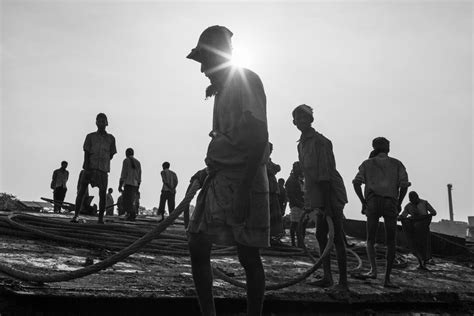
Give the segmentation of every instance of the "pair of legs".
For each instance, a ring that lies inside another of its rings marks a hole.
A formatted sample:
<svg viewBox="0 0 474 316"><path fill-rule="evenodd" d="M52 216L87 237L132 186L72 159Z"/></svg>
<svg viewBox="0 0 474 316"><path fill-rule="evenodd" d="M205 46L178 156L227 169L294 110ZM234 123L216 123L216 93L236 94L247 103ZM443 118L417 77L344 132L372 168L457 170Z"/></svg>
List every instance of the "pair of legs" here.
<svg viewBox="0 0 474 316"><path fill-rule="evenodd" d="M205 233L189 233L189 249L191 257L192 271L195 286L198 297L202 315L207 316L212 316L216 315L213 295L212 290L213 277L210 259L212 243L211 239ZM246 246L241 244L237 244L238 257L241 264L245 271L247 286L247 315L261 315L263 306L265 287L265 276L260 254L259 248Z"/></svg>
<svg viewBox="0 0 474 316"><path fill-rule="evenodd" d="M160 197L160 201L158 210L158 214L162 216L164 220L165 207L166 201L168 205L168 213L170 213L174 210L175 206L175 193L174 193L170 191L162 191Z"/></svg>
<svg viewBox="0 0 474 316"><path fill-rule="evenodd" d="M299 222L295 221L291 221L290 228L290 234L291 242L292 246L296 246L300 248L304 247L303 246L303 242L305 237L306 230L305 227L299 227ZM295 234L297 243L295 245Z"/></svg>
<svg viewBox="0 0 474 316"><path fill-rule="evenodd" d="M332 217L334 225L334 243L336 251L339 274L339 281L338 286L346 289L348 288L347 275L347 261L343 227L342 215L342 210L334 213L341 213L341 214L337 214ZM329 229L326 216L318 213L316 223L316 238L318 242L321 255L326 246L328 241L328 235ZM313 285L324 287L332 286L334 283L331 270L330 260L330 256L329 256L323 260L323 277L320 281L313 282Z"/></svg>
<svg viewBox="0 0 474 316"><path fill-rule="evenodd" d="M67 189L63 187L58 187L54 189L53 194L53 198L55 202L54 205L54 213L60 213L62 205L62 204L64 201Z"/></svg>
<svg viewBox="0 0 474 316"><path fill-rule="evenodd" d="M135 200L136 200L138 192L138 186L126 185L124 186L123 197L123 206L125 210L126 213L128 213L127 220L135 220L136 216Z"/></svg>
<svg viewBox="0 0 474 316"><path fill-rule="evenodd" d="M395 256L396 237L397 219L397 204L396 199L376 196L368 200L367 217L367 252L371 268L365 276L376 279L377 275L376 257L375 248L376 236L380 217L384 217L385 237L385 243L387 248L386 255L386 267L384 283L384 287L395 287L390 280L390 276Z"/></svg>
<svg viewBox="0 0 474 316"><path fill-rule="evenodd" d="M98 223L102 224L104 223L103 218L105 212L108 177L107 173L97 170L82 170L79 177L78 190L75 202L75 213L73 218L70 222L77 222L77 218L79 215L81 209L81 205L84 199L86 192L88 192L88 186L89 184L94 187L97 186L99 189L99 212Z"/></svg>

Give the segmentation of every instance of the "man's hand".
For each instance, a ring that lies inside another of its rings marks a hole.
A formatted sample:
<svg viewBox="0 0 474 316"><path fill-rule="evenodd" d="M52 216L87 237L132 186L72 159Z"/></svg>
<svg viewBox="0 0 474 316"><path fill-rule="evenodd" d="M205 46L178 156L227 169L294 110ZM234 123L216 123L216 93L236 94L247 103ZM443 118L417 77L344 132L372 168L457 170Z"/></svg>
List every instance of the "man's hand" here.
<svg viewBox="0 0 474 316"><path fill-rule="evenodd" d="M367 203L365 202L366 203L362 203L362 205L361 214L366 215L367 213Z"/></svg>

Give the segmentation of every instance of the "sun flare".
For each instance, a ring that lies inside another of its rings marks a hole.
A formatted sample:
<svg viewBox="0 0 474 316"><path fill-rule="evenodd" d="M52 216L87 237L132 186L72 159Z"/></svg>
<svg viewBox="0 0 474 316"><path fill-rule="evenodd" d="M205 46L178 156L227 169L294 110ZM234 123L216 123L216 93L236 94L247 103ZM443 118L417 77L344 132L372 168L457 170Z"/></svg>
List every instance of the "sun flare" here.
<svg viewBox="0 0 474 316"><path fill-rule="evenodd" d="M232 58L231 62L233 66L241 67L245 67L246 68L252 65L253 60L249 50L243 47L234 47L233 53L232 54Z"/></svg>

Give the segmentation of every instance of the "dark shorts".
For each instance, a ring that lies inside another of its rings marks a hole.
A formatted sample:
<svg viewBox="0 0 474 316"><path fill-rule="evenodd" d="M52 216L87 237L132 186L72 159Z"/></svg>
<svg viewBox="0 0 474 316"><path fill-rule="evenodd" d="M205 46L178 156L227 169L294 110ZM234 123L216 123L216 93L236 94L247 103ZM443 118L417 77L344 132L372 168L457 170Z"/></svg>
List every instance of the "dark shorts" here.
<svg viewBox="0 0 474 316"><path fill-rule="evenodd" d="M82 179L80 179L81 183L81 185L86 185L90 184L93 187L98 187L100 191L101 190L107 190L108 182L108 174L105 172L98 170L93 169L95 170L83 170L83 172Z"/></svg>
<svg viewBox="0 0 474 316"><path fill-rule="evenodd" d="M367 217L378 218L382 217L385 219L396 219L398 215L397 200L393 198L387 197L376 196L372 196L367 202L367 209L366 213Z"/></svg>

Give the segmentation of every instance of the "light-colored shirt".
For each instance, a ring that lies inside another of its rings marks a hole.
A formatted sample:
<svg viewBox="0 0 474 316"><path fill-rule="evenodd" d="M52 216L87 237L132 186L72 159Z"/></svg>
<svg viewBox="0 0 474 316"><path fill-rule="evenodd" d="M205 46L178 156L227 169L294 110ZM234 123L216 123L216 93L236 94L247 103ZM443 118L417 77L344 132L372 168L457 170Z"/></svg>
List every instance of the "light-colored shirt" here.
<svg viewBox="0 0 474 316"><path fill-rule="evenodd" d="M331 141L313 129L312 128L311 132L301 136L298 146L298 150L299 160L302 166L305 179L305 206L313 209L325 207L325 201L321 186L321 182L329 182L331 187L331 206L342 209L347 202L347 195L343 180L336 168L336 164Z"/></svg>
<svg viewBox="0 0 474 316"><path fill-rule="evenodd" d="M69 172L60 168L55 170L54 171L52 177L52 184L51 182L52 189L54 189L60 187L67 188L66 184L67 184L68 179L69 175Z"/></svg>
<svg viewBox="0 0 474 316"><path fill-rule="evenodd" d="M206 162L208 166L216 165L233 168L246 165L248 158L247 144L254 142L264 142L268 141L268 133L262 130L260 135L252 134L252 139L248 139L248 132L243 129L249 116L259 121L267 128L266 97L263 85L258 75L247 69L242 68L231 72L227 81L219 93L215 96L213 114L213 129L210 134L212 139L208 147ZM261 165L253 182L252 189L258 192L268 192L268 180L265 168L265 163L268 159L268 153L262 160Z"/></svg>
<svg viewBox="0 0 474 316"><path fill-rule="evenodd" d="M99 170L108 173L110 170L110 163L111 157L117 152L116 149L115 139L113 135L107 133L103 134L96 131L87 135L83 147L84 151L89 152L89 168ZM85 163L83 168L86 169Z"/></svg>
<svg viewBox="0 0 474 316"><path fill-rule="evenodd" d="M107 211L111 212L112 213L113 213L114 207L109 208L108 207L114 204L114 200L112 194L108 193L107 192L106 199L106 208L107 208L109 209Z"/></svg>
<svg viewBox="0 0 474 316"><path fill-rule="evenodd" d="M389 156L384 153L379 153L377 156L367 159L360 165L359 170L353 181L356 184L365 184L364 192L366 198L370 198L373 195L398 199L399 193L399 188L405 187L409 187L411 184L408 179L408 174L403 164L398 160Z"/></svg>
<svg viewBox="0 0 474 316"><path fill-rule="evenodd" d="M166 169L161 171L161 175L163 184L162 191L170 191L168 192L176 193L176 189L178 182L177 174L169 169Z"/></svg>
<svg viewBox="0 0 474 316"><path fill-rule="evenodd" d="M135 158L132 156L133 157L128 157L123 160L122 169L120 179L123 183L125 185L129 185L138 187L140 185L141 181L141 172L142 174L141 166L140 162ZM134 169L132 165L132 160L133 160L135 167Z"/></svg>
<svg viewBox="0 0 474 316"><path fill-rule="evenodd" d="M406 205L403 211L400 215L400 217L405 218L407 218L409 214L412 217L417 217L430 214L434 216L434 215L438 214L437 213L433 207L425 200L420 199L418 203L416 204L411 203L411 202Z"/></svg>

